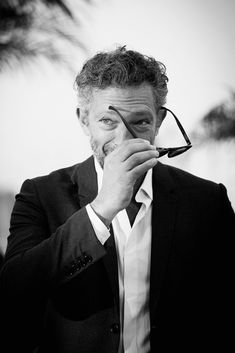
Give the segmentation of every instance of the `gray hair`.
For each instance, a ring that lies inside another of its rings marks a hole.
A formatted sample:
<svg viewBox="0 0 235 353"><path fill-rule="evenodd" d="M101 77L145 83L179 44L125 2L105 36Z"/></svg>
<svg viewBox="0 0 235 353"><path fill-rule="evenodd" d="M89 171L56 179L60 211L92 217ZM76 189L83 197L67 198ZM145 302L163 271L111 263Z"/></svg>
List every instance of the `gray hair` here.
<svg viewBox="0 0 235 353"><path fill-rule="evenodd" d="M152 88L155 99L155 104L156 108L165 104L166 100L166 96L168 91L167 86L168 78L166 75L166 68L164 64L152 58L135 51L127 50L125 46L119 47L113 51L105 52L99 52L85 63L81 71L77 76L75 82L75 87L78 92L78 98L86 105L89 103L93 89L104 89L108 87L115 87L122 88L137 86L147 82Z"/></svg>

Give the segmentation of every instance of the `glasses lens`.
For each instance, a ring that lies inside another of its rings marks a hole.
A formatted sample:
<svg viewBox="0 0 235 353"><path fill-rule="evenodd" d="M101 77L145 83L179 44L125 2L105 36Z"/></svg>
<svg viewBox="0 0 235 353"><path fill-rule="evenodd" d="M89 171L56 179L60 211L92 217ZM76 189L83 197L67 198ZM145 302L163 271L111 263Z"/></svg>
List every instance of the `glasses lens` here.
<svg viewBox="0 0 235 353"><path fill-rule="evenodd" d="M188 146L184 146L186 147L182 147L170 150L168 154L169 159L170 158L174 157L183 153L187 150L188 150Z"/></svg>
<svg viewBox="0 0 235 353"><path fill-rule="evenodd" d="M167 154L169 150L168 148L162 148L158 147L160 148L157 147L156 149L159 153L159 157L163 156Z"/></svg>

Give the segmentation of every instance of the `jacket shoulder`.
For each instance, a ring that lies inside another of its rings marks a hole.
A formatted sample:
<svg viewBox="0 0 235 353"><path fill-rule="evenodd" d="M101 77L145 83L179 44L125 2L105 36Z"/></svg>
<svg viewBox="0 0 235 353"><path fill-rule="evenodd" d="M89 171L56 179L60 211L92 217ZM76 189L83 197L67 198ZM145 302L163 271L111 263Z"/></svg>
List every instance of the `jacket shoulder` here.
<svg viewBox="0 0 235 353"><path fill-rule="evenodd" d="M180 187L186 188L189 187L197 187L195 186L214 189L218 189L219 184L211 180L207 179L201 177L181 169L176 167L165 164L161 164L162 168L164 168L166 171L173 179L178 185Z"/></svg>
<svg viewBox="0 0 235 353"><path fill-rule="evenodd" d="M71 179L74 172L78 169L81 164L82 163L79 163L72 166L61 168L50 172L50 173L32 178L29 180L32 182L36 185L40 185L50 183L48 184L59 182L66 182L66 181Z"/></svg>

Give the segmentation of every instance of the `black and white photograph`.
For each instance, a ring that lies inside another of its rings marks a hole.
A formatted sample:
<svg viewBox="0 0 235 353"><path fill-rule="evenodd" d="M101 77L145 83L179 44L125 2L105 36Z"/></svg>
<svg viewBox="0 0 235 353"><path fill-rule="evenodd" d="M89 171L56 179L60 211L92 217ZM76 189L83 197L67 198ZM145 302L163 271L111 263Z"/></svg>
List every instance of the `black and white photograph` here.
<svg viewBox="0 0 235 353"><path fill-rule="evenodd" d="M0 353L132 353L213 352L228 353L234 351L235 313L234 301L235 249L235 2L231 0L0 0L0 278Z"/></svg>

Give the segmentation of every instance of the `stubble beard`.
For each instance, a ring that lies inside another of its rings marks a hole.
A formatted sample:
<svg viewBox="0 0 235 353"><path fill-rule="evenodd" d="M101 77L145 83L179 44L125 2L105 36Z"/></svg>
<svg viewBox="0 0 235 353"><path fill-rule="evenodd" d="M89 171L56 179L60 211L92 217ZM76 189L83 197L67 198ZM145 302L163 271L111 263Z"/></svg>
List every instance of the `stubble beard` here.
<svg viewBox="0 0 235 353"><path fill-rule="evenodd" d="M93 153L96 158L102 169L104 169L105 157L112 152L117 148L117 146L116 144L104 145L101 149L96 142L92 137L90 140L90 142L91 148L93 152Z"/></svg>

